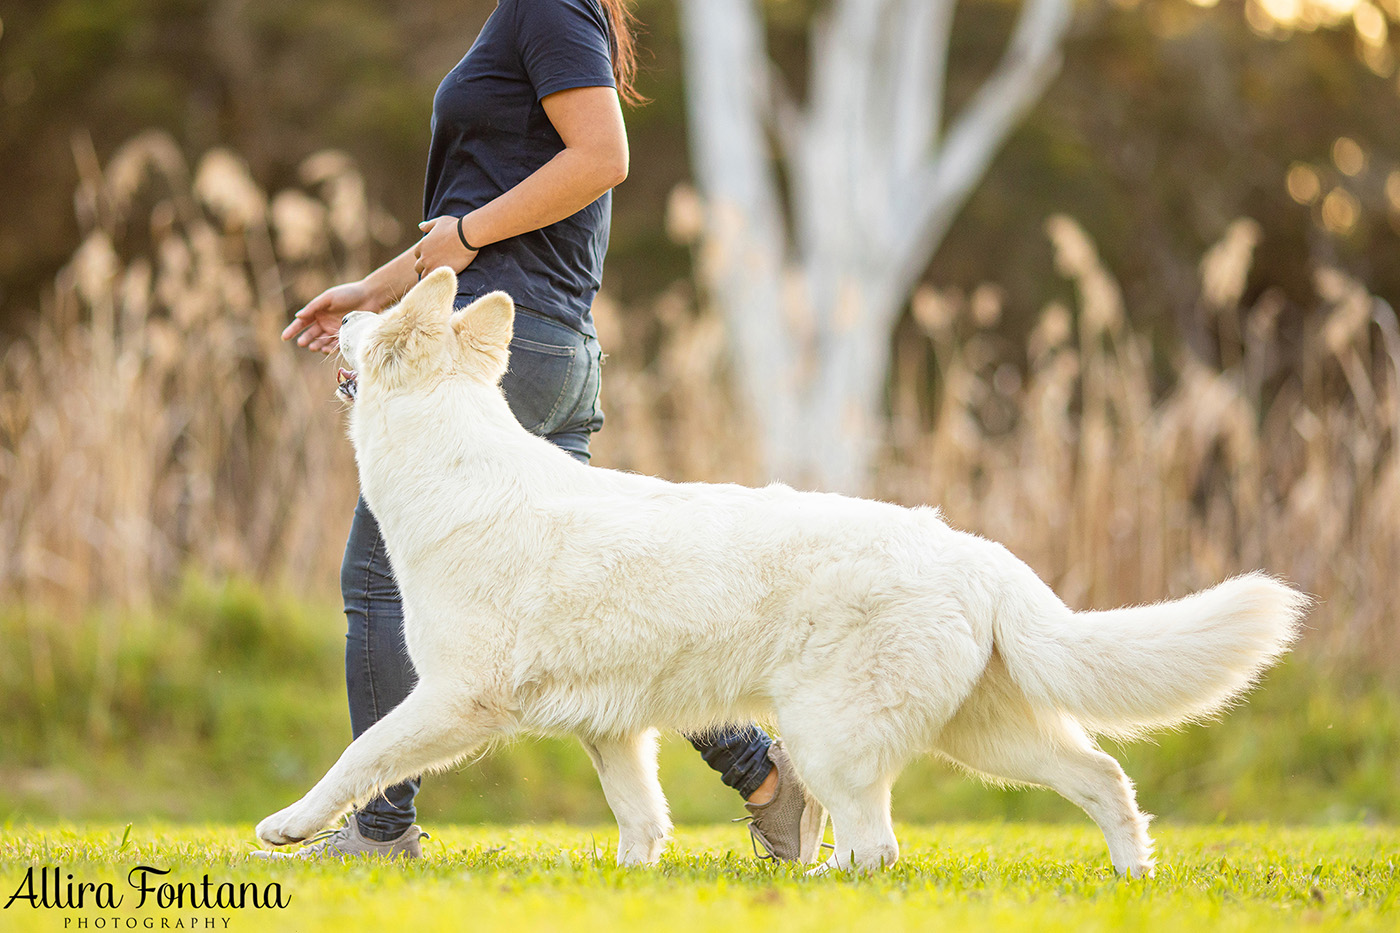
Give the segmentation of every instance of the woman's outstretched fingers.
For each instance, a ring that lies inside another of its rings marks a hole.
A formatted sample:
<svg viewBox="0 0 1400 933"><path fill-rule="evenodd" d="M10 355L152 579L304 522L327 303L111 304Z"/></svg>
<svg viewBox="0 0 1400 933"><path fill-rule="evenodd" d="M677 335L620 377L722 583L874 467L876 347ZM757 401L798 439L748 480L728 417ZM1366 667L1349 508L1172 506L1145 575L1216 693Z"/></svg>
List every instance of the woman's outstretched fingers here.
<svg viewBox="0 0 1400 933"><path fill-rule="evenodd" d="M314 321L301 332L297 339L298 346L303 347L310 347L312 342L324 336L324 332L319 324Z"/></svg>
<svg viewBox="0 0 1400 933"><path fill-rule="evenodd" d="M309 326L314 326L315 317L324 306L328 306L330 300L327 293L323 292L295 313L294 317L281 334L281 340L289 340L306 330Z"/></svg>

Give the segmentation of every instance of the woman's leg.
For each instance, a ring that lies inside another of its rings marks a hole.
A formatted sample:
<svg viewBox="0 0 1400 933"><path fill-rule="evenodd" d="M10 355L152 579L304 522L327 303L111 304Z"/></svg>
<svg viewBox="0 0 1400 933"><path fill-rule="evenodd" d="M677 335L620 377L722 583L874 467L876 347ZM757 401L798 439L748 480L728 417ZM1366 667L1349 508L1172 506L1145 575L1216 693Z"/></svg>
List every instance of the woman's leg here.
<svg viewBox="0 0 1400 933"><path fill-rule="evenodd" d="M773 764L769 757L769 750L772 743L770 737L756 725L751 724L736 730L722 730L687 736L692 746L698 750L706 764L721 774L721 780L746 799L751 798L773 769Z"/></svg>
<svg viewBox="0 0 1400 933"><path fill-rule="evenodd" d="M406 698L418 680L407 654L403 632L403 607L376 519L361 496L357 504L342 566L341 583L347 621L346 678L353 734L356 738ZM357 812L360 834L379 842L399 838L415 821L414 799L420 786L417 778L392 786Z"/></svg>

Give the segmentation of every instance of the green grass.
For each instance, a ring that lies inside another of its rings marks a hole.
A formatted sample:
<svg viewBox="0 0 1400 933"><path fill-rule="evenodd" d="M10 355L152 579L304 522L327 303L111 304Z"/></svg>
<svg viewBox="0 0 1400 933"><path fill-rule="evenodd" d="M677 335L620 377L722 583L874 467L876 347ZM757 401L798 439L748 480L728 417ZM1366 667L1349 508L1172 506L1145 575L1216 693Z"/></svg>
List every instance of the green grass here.
<svg viewBox="0 0 1400 933"><path fill-rule="evenodd" d="M102 825L7 824L0 848L0 898L8 898L31 865L59 866L78 880L112 883L127 899L116 911L31 909L25 901L0 912L0 927L8 931L78 929L77 918L107 918L107 929L182 918L229 918L231 930L618 930L1075 930L1388 930L1400 927L1400 830L1351 824L1309 829L1246 825L1157 827L1160 864L1155 879L1124 881L1111 875L1102 838L1093 826L990 823L900 827L904 857L892 870L874 876L805 878L796 869L754 861L740 826L681 827L658 869L619 870L612 861L613 826L435 826L422 863L268 864L251 860L251 826ZM290 902L284 910L138 910L125 874L138 863L168 869L174 881L278 883Z"/></svg>

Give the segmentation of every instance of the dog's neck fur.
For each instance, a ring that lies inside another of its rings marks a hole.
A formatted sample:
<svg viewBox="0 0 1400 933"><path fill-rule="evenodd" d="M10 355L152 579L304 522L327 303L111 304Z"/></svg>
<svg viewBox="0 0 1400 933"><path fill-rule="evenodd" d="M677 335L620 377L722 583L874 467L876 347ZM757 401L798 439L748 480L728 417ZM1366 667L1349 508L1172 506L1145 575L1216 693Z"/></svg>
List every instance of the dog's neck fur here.
<svg viewBox="0 0 1400 933"><path fill-rule="evenodd" d="M392 554L431 547L443 537L466 526L478 526L483 537L499 522L528 522L539 515L530 505L547 486L536 475L547 469L552 477L559 477L559 461L578 466L569 456L542 439L529 434L516 421L499 389L489 388L466 376L447 376L429 393L404 391L361 396L353 410L351 432L360 473L361 490L374 513L393 517L380 526ZM389 449L414 451L411 458L391 459L378 452ZM403 540L396 523L419 530L415 540ZM446 434L441 427L445 422L452 427Z"/></svg>

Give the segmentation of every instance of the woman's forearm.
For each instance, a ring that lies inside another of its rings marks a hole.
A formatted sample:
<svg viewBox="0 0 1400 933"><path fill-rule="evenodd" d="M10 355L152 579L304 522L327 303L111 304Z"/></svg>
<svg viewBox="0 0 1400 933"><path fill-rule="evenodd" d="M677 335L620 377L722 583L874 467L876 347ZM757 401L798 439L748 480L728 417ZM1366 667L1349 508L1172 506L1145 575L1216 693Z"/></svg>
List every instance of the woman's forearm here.
<svg viewBox="0 0 1400 933"><path fill-rule="evenodd" d="M593 151L565 148L544 165L512 188L485 205L470 212L462 221L463 232L471 246L480 247L547 226L575 214L623 180L627 171L625 157L620 160L615 156L603 157Z"/></svg>
<svg viewBox="0 0 1400 933"><path fill-rule="evenodd" d="M628 147L623 119L615 90L610 87L581 87L557 92L541 99L546 115L564 143L564 148L531 175L487 204L469 213L462 221L462 231L471 247L479 247L551 225L575 214L626 178L628 164Z"/></svg>
<svg viewBox="0 0 1400 933"><path fill-rule="evenodd" d="M460 273L478 255L464 247L462 239L475 249L548 226L576 213L621 181L626 175L625 148L621 157L584 148L567 147L515 186L461 219L462 238L457 234L458 218L450 215L433 218L420 226L426 235L406 254L413 266L401 269L407 283L401 287L411 287L419 272L424 274L440 265L448 265ZM386 267L384 281L391 280ZM395 276L392 281L405 282Z"/></svg>
<svg viewBox="0 0 1400 933"><path fill-rule="evenodd" d="M416 282L414 246L410 246L405 251L372 272L362 280L367 292L369 300L376 311L383 311L404 295Z"/></svg>

